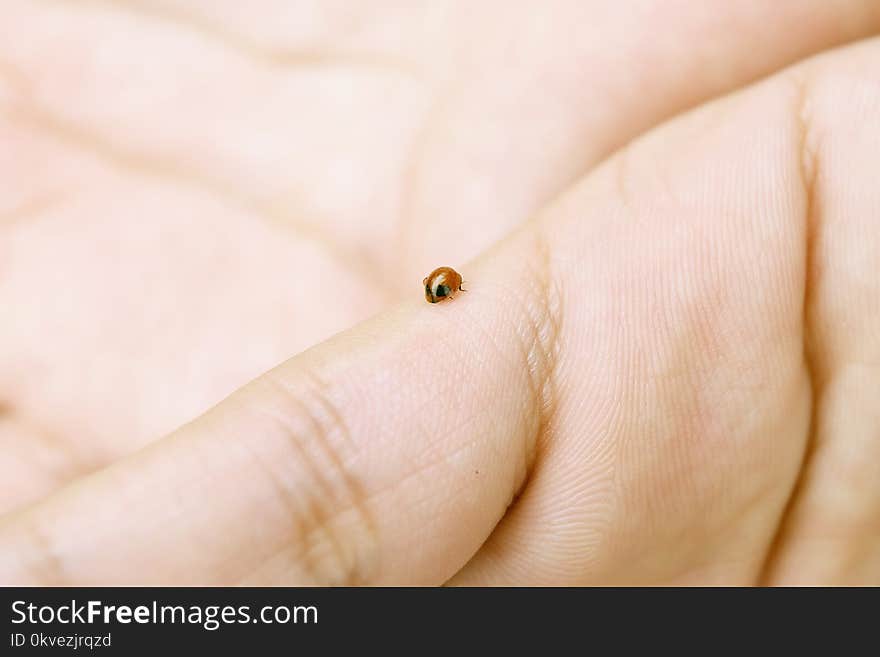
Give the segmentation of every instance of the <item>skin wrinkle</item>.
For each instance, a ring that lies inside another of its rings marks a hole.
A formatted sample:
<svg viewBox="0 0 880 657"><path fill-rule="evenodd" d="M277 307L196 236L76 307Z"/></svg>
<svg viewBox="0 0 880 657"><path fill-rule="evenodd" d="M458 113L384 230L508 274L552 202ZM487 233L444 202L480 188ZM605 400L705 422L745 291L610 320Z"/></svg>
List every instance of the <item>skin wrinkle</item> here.
<svg viewBox="0 0 880 657"><path fill-rule="evenodd" d="M415 477L422 475L426 472L443 464L454 460L461 453L473 447L475 441L464 441L452 451L446 452L439 458L431 461L398 478L391 484L362 495L363 504L366 509L370 501L374 500L391 491L395 488L401 487ZM328 526L332 524L333 519L352 511L353 505L349 503L343 503L326 518L324 524ZM345 578L341 581L351 584L364 584L369 583L369 579L362 574L366 571L360 570L361 576ZM322 585L338 583L336 579L314 575L312 581ZM472 423L475 416L472 416L452 429L450 433L457 432ZM283 553L283 548L279 548L272 555ZM301 518L301 514L297 514L295 518Z"/></svg>
<svg viewBox="0 0 880 657"><path fill-rule="evenodd" d="M228 187L216 185L208 178L184 170L168 162L120 150L114 144L76 126L59 120L49 113L32 106L21 112L14 112L9 119L50 135L57 141L78 150L90 153L121 170L180 188L186 188L215 197L229 207L236 208L279 227L301 239L314 243L339 266L356 275L365 275L372 272L370 263L364 264L363 253L350 253L316 224L297 220L291 212L281 212L248 199L242 195L230 193Z"/></svg>
<svg viewBox="0 0 880 657"><path fill-rule="evenodd" d="M274 498L279 500L294 531L290 541L282 541L276 550L269 555L271 557L289 550L291 542L295 549L295 561L299 564L301 569L312 582L320 581L318 566L312 557L314 550L313 534L320 529L323 535L332 545L334 551L339 553L332 533L327 525L327 518L319 518L314 504L310 504L307 498L305 503L294 503L291 487L285 484L272 466L260 456L247 440L242 440L241 443L251 456L260 469L269 479L275 492ZM279 414L264 411L264 417L272 417L285 433L290 431L286 421ZM294 448L299 456L299 462L305 460L301 449ZM292 443L297 439L291 434L290 442Z"/></svg>
<svg viewBox="0 0 880 657"><path fill-rule="evenodd" d="M179 28L184 27L198 37L209 40L246 57L251 61L270 69L335 68L342 68L384 75L390 72L414 80L421 80L421 71L412 61L391 54L359 51L329 52L315 48L288 49L275 49L263 47L256 40L226 28L191 11L186 11L179 5L175 8L150 6L137 0L129 0L125 2L114 2L107 0L77 0L77 5L89 5L106 9L118 13L127 13ZM70 0L41 0L67 8L71 6Z"/></svg>
<svg viewBox="0 0 880 657"><path fill-rule="evenodd" d="M4 212L0 213L0 228L6 228L26 220L32 220L63 204L69 198L69 194L55 193L50 193L31 198L26 200L16 207Z"/></svg>
<svg viewBox="0 0 880 657"><path fill-rule="evenodd" d="M322 378L315 368L306 368L305 373L306 378L317 392L315 398L329 418L331 425L339 428L341 437L345 446L349 448L354 448L355 444L352 438L350 430L343 416L338 410L335 405L330 403L327 397L330 388L326 380Z"/></svg>
<svg viewBox="0 0 880 657"><path fill-rule="evenodd" d="M18 101L6 111L10 121L49 135L58 142L80 151L89 153L122 171L173 186L207 194L232 208L241 210L283 230L288 234L293 233L299 239L314 243L341 268L354 275L373 277L379 265L366 249L351 250L345 247L322 227L322 221L306 221L297 217L295 212L288 207L278 207L275 203L258 201L224 184L218 184L208 176L196 172L180 164L178 160L151 156L129 150L101 137L98 133L62 119L46 108L38 105L26 76L14 66L0 56L0 77L8 82ZM377 293L388 297L385 285L377 286Z"/></svg>
<svg viewBox="0 0 880 657"><path fill-rule="evenodd" d="M547 441L552 426L557 396L556 375L564 310L560 290L553 271L553 259L543 224L536 220L533 226L533 241L535 253L535 262L533 266L533 279L538 286L535 294L537 315L528 312L534 337L527 358L537 421L534 438L526 444L530 449L525 455L527 470L520 491L526 487L536 461L539 457L540 451Z"/></svg>
<svg viewBox="0 0 880 657"><path fill-rule="evenodd" d="M270 465L263 463L265 469L272 472L274 481L299 531L299 540L303 544L307 575L315 582L331 584L358 585L368 581L376 566L375 559L371 555L378 554L378 539L375 522L366 503L368 498L361 483L352 475L331 440L335 428L344 437L347 431L343 422L340 426L332 419L342 417L337 410L330 414L330 425L320 419L312 403L307 403L304 395L286 385L279 377L270 374L263 379L278 392L284 401L282 406L291 406L295 411L275 411L272 406L261 408L261 414L274 419L297 455L296 464L304 467L307 474L306 481L312 481L321 490L303 496L302 486L285 484ZM350 510L354 511L360 531L347 533L341 540L333 526L335 521ZM334 557L329 576L310 555L319 550L322 536L328 542ZM366 545L350 545L355 558L353 563L346 563L345 538L354 537L361 543L366 537ZM327 475L323 466L317 462L308 445L316 445L321 454L330 462L333 471ZM308 439L300 436L295 421L305 419L312 431ZM331 403L321 391L310 390L310 396L320 399L318 406L325 410ZM306 500L306 508L300 508L291 502L293 497ZM342 485L341 493L331 480L337 477ZM351 438L344 438L342 443L352 445Z"/></svg>
<svg viewBox="0 0 880 657"><path fill-rule="evenodd" d="M340 581L350 585L363 584L371 579L371 575L377 567L375 555L379 553L378 546L378 537L375 520L369 510L367 503L368 498L360 481L349 473L345 463L329 439L333 429L328 429L318 418L311 405L300 402L301 409L305 409L306 414L319 439L318 445L331 462L333 468L340 474L343 485L343 496L334 496L345 500L344 504L347 508L338 512L335 517L339 518L350 509L354 511L357 521L356 525L364 529L360 534L367 536L366 549L361 545L352 545L355 561L351 564L346 564L343 542L339 540L330 527L331 523L327 521L327 534L335 550L338 566L343 575L339 578L331 578L331 581ZM342 436L348 435L344 424L337 425L334 418L342 417L337 411L331 414L331 427L338 427ZM319 393L315 396L324 411L330 405L325 395ZM350 437L341 441L349 445L353 444ZM354 540L362 543L364 536L357 536ZM321 471L321 467L314 467L316 473Z"/></svg>
<svg viewBox="0 0 880 657"><path fill-rule="evenodd" d="M822 383L819 379L817 348L815 341L816 333L810 319L813 306L812 292L815 287L811 279L815 276L815 227L822 218L818 216L817 207L819 162L817 153L811 146L811 120L809 112L812 86L807 71L792 71L791 78L796 87L793 121L797 136L798 151L796 155L801 186L805 203L802 220L804 229L804 297L802 302L803 364L810 388L810 418L795 482L783 507L774 533L765 551L762 565L758 570L757 584L767 585L770 581L774 564L785 547L786 528L801 493L806 485L806 474L815 451L818 422L818 411L822 394Z"/></svg>

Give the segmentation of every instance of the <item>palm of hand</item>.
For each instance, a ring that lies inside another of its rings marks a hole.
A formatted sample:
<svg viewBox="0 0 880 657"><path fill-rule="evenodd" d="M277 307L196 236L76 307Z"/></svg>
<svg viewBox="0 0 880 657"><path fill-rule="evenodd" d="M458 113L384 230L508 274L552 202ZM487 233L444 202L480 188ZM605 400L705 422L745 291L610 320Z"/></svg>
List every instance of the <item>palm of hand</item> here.
<svg viewBox="0 0 880 657"><path fill-rule="evenodd" d="M144 444L177 426L274 364L408 295L419 297L418 281L437 264L457 265L491 245L543 206L610 150L670 114L842 37L834 34L764 52L764 62L738 62L739 53L696 40L693 76L686 80L662 44L627 42L618 58L604 56L611 26L623 31L645 23L651 11L624 19L562 1L548 8L539 22L525 10L474 7L440 6L395 17L393 8L375 7L362 15L316 10L313 23L285 19L280 6L244 17L169 1L143 10L33 5L9 12L14 34L0 55L2 79L0 134L4 142L0 306L16 310L0 329L0 401L4 403L5 505L8 509ZM718 350L722 369L695 382L668 370L685 352L594 371L593 388L572 385L560 399L601 398L623 370L668 377L630 402L672 410L649 454L665 454L666 463L640 462L633 440L651 419L647 411L615 425L617 450L630 451L629 466L607 474L600 439L594 457L582 459L584 427L600 420L601 400L590 413L555 416L556 452L548 452L516 511L471 566L474 576L517 576L516 558L502 574L492 569L514 552L531 555L550 577L585 567L571 553L599 535L594 527L549 551L565 566L542 565L536 544L548 537L534 530L539 514L553 516L560 495L594 509L591 489L569 491L567 472L585 467L633 491L612 511L616 560L643 559L621 547L649 535L666 546L682 540L681 559L693 564L720 554L731 563L724 576L757 577L795 480L810 429L809 389L799 354L783 349L783 373L752 369L779 355L768 346L795 329L758 321L766 302L732 304L742 314L731 345L699 340L725 331L693 321L669 346L701 345L700 354ZM701 433L733 435L738 447L714 445L728 460L702 476L692 474L713 458L676 437ZM733 553L686 535L694 517L715 513L719 524L729 524ZM582 335L596 328L587 312L566 311L566 331ZM735 480L758 466L767 472L727 500ZM654 503L667 509L668 527L644 529ZM582 355L562 353L572 372L591 371ZM726 410L704 417L739 382ZM583 35L583 16L598 15L592 35ZM632 576L650 577L654 563L634 566ZM685 35L706 27L669 23ZM786 274L785 264L765 273L767 281ZM779 434L775 446L760 445L759 436ZM734 280L706 273L705 280L733 284ZM760 497L765 502L756 514L748 506ZM714 266L705 258L690 269Z"/></svg>

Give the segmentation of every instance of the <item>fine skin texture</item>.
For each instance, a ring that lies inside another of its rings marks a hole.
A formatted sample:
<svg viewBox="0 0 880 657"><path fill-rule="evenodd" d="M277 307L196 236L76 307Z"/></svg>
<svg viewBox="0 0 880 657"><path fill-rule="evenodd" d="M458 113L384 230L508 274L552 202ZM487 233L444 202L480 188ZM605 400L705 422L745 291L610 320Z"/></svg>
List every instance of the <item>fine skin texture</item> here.
<svg viewBox="0 0 880 657"><path fill-rule="evenodd" d="M880 39L880 8L874 0L551 2L537 19L526 3L262 3L168 0L70 3L41 0L3 3L0 70L0 583L365 584L880 584ZM443 262L462 263L469 293L430 307L414 289L426 271Z"/></svg>

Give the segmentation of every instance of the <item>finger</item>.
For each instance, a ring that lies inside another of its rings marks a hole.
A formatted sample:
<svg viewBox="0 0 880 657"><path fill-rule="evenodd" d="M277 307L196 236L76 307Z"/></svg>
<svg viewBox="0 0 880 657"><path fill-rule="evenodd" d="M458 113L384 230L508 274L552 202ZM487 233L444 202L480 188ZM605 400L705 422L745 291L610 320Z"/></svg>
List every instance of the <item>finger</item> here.
<svg viewBox="0 0 880 657"><path fill-rule="evenodd" d="M750 1L586 3L577 0L541 7L547 18L536 19L534 7L528 4L487 5L484 13L467 19L473 30L480 30L458 61L468 62L466 70L458 71L450 92L433 105L429 122L415 145L411 174L412 189L403 213L412 221L402 250L409 254L407 274L415 275L436 259L435 246L423 236L454 233L456 240L444 250L453 263L473 256L531 215L595 163L639 133L682 110L740 86L823 49L874 33L880 28L880 6L875 2L827 2L823 0L772 2Z"/></svg>
<svg viewBox="0 0 880 657"><path fill-rule="evenodd" d="M880 185L876 182L880 149L880 74L878 46L853 57L818 62L805 78L806 98L803 114L807 148L813 166L809 190L811 231L808 279L811 283L807 320L813 338L808 348L818 402L813 413L813 437L803 471L764 581L774 584L880 584L880 373Z"/></svg>
<svg viewBox="0 0 880 657"><path fill-rule="evenodd" d="M463 273L472 284L452 302L427 305L414 282L416 300L297 357L249 385L194 422L143 451L62 490L33 507L7 516L0 527L0 582L59 583L159 582L174 583L440 583L461 567L490 533L524 479L540 422L553 322L542 289L544 259L528 250L527 239Z"/></svg>
<svg viewBox="0 0 880 657"><path fill-rule="evenodd" d="M856 580L877 569L876 402L877 317L876 185L869 181L876 168L880 43L875 40L807 63L729 99L709 105L641 139L558 203L550 238L576 251L567 258L582 270L566 278L563 326L577 326L578 332L561 331L560 353L584 356L562 359L556 377L569 383L556 405L556 426L580 426L571 437L555 431L538 447L539 457L527 489L471 563L451 581L456 584L599 583L754 583L760 580L793 491L811 431L810 410L816 408L817 451L794 504L796 517L776 548L782 556L776 581L816 582L815 576L848 568ZM819 354L816 406L811 406L812 353ZM801 551L792 542L804 534L811 539ZM571 318L575 308L583 309L581 323Z"/></svg>

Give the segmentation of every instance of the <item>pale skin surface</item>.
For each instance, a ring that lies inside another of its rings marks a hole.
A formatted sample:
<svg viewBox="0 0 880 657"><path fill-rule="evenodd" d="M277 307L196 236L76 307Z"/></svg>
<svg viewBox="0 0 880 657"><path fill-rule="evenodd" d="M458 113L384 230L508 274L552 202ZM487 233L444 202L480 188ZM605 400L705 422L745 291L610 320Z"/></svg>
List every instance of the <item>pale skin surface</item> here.
<svg viewBox="0 0 880 657"><path fill-rule="evenodd" d="M539 15L525 3L413 3L287 2L245 3L183 0L72 3L42 0L3 3L0 51L0 551L0 583L509 584L880 583L880 39L877 1L545 2ZM457 267L469 291L443 304L425 304L419 281L439 264Z"/></svg>

